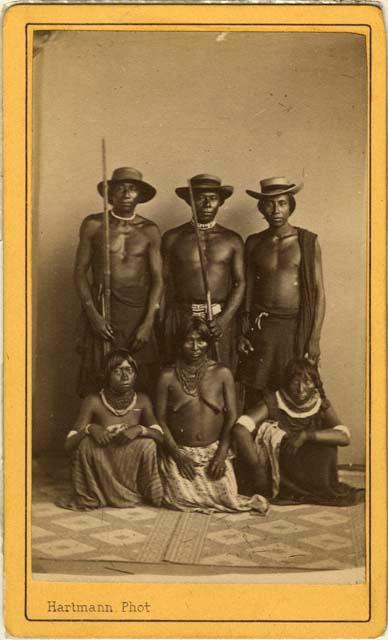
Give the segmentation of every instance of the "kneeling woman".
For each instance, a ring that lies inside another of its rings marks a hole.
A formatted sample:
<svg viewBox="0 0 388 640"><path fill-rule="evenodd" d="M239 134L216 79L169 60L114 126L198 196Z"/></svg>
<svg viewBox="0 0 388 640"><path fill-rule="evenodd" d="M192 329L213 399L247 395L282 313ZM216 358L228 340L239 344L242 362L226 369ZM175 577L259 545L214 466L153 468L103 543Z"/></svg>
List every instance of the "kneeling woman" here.
<svg viewBox="0 0 388 640"><path fill-rule="evenodd" d="M233 430L237 453L237 464L249 474L253 490L272 497L272 502L284 503L313 503L339 506L353 504L362 499L364 493L337 481L337 447L349 445L350 435L348 428L342 425L325 395L317 369L306 360L294 360L286 367L284 388L274 393L267 393L255 409L239 418Z"/></svg>
<svg viewBox="0 0 388 640"><path fill-rule="evenodd" d="M156 443L163 441L162 430L156 423L150 400L145 394L135 392L134 387L137 371L136 363L127 350L121 349L109 354L106 361L104 375L104 386L100 393L87 396L83 401L74 429L68 435L66 442L66 449L73 453L72 482L73 496L68 500L61 500L58 504L64 508L86 510L105 506L122 507L133 507L144 500L159 507L163 493L158 467Z"/></svg>
<svg viewBox="0 0 388 640"><path fill-rule="evenodd" d="M236 418L236 403L233 376L228 368L208 358L210 335L207 325L201 319L190 319L182 328L178 341L180 356L174 366L165 369L162 373L158 384L157 405L157 416L164 432L166 454L161 461L162 478L164 486L164 505L184 511L243 511L253 509L266 513L268 506L267 502L262 496L239 496L229 450L231 430Z"/></svg>

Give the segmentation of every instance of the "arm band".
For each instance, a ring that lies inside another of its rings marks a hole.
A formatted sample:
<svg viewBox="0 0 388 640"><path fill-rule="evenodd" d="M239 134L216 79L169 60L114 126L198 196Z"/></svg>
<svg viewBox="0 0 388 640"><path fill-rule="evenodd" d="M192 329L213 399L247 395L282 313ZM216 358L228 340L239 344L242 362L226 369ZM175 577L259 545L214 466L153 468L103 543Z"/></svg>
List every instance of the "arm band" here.
<svg viewBox="0 0 388 640"><path fill-rule="evenodd" d="M78 431L76 430L71 430L67 435L66 439L67 439L73 436L81 433L81 434L85 434L89 435L89 427L92 425L88 424L84 426Z"/></svg>
<svg viewBox="0 0 388 640"><path fill-rule="evenodd" d="M344 425L338 425L334 427L334 430L337 430L346 434L349 439L351 438L350 432L349 428Z"/></svg>
<svg viewBox="0 0 388 640"><path fill-rule="evenodd" d="M246 415L243 415L238 418L238 420L236 424L238 424L246 428L250 433L254 431L256 427L256 425L254 421L250 416Z"/></svg>
<svg viewBox="0 0 388 640"><path fill-rule="evenodd" d="M159 426L161 425L155 424L152 425L147 428L158 430L156 431L159 431L163 436L163 429Z"/></svg>

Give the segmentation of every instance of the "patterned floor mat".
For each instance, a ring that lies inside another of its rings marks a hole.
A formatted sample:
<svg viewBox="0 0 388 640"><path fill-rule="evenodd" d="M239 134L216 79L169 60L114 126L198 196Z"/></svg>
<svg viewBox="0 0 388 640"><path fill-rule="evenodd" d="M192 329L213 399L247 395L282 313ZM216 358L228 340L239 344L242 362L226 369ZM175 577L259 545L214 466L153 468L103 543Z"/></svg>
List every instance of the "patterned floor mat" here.
<svg viewBox="0 0 388 640"><path fill-rule="evenodd" d="M364 564L364 504L351 507L327 507L311 505L272 506L268 515L264 517L248 512L233 514L217 514L183 513L146 506L125 509L105 508L89 512L72 512L55 506L54 501L68 490L68 483L47 481L41 481L33 493L32 524L32 546L34 559L101 560L153 563L168 562L214 566L255 567L287 569L291 568L317 570L359 567Z"/></svg>

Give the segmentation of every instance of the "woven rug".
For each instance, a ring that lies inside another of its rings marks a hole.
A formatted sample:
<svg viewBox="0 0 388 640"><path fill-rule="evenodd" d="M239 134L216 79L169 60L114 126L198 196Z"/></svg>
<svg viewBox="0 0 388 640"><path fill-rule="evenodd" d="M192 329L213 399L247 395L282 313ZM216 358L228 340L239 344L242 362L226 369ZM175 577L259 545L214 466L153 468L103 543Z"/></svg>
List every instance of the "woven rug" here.
<svg viewBox="0 0 388 640"><path fill-rule="evenodd" d="M168 562L211 566L322 570L351 568L364 565L364 504L351 507L327 507L311 505L272 506L266 517L250 512L212 514L184 513L146 506L125 509L105 508L87 512L77 512L61 509L53 503L68 490L68 483L47 481L40 483L33 493L32 520L32 550L34 559L88 560L121 561L148 563Z"/></svg>

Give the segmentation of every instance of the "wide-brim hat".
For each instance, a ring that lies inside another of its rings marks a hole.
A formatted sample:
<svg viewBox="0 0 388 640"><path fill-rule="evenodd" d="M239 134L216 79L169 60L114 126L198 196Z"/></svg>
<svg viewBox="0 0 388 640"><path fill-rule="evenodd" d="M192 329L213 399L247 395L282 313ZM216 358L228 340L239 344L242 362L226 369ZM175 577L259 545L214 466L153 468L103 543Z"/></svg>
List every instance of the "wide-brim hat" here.
<svg viewBox="0 0 388 640"><path fill-rule="evenodd" d="M108 188L113 184L121 182L131 182L137 185L140 189L139 198L139 202L142 203L149 201L155 196L156 190L153 186L144 181L142 173L136 169L129 167L122 167L114 170L111 179L107 181ZM102 197L104 193L103 187L105 183L102 181L97 184L97 190Z"/></svg>
<svg viewBox="0 0 388 640"><path fill-rule="evenodd" d="M234 187L229 185L222 185L219 177L206 174L198 174L190 179L193 191L202 191L206 190L218 192L224 200L230 197L234 191ZM179 187L175 189L176 194L187 202L190 200L188 185L184 187Z"/></svg>
<svg viewBox="0 0 388 640"><path fill-rule="evenodd" d="M271 178L260 180L260 187L261 191L258 192L250 190L246 190L247 194L256 199L262 199L268 197L276 196L286 194L295 194L303 188L303 183L296 184L283 177L271 177Z"/></svg>

